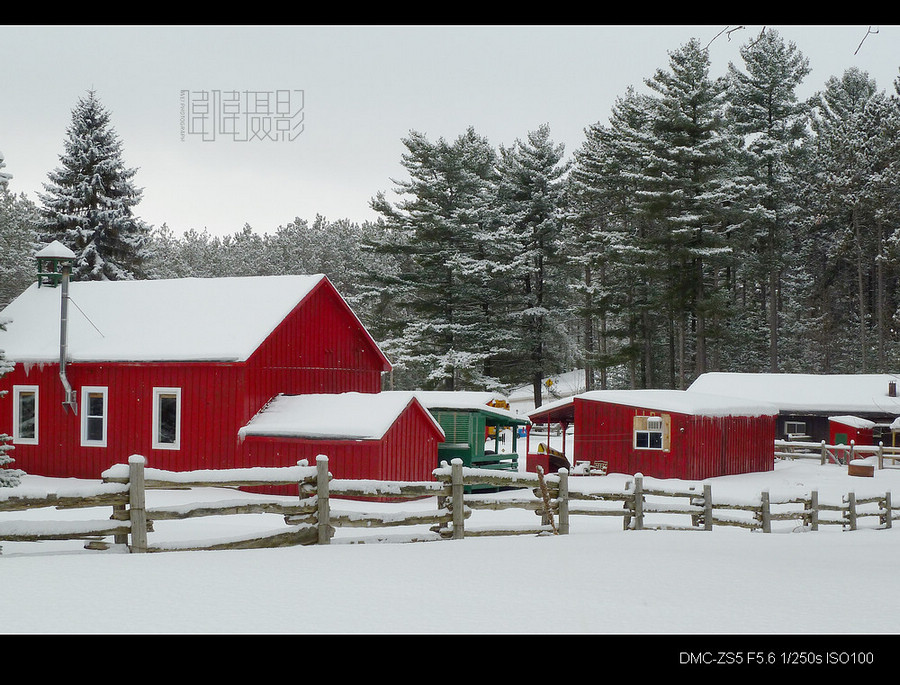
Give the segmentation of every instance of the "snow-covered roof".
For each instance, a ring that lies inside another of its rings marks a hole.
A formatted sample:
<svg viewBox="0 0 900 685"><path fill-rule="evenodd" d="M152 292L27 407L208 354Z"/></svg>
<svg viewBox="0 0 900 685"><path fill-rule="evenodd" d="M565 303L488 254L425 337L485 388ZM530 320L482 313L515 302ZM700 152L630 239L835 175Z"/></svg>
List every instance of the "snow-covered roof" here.
<svg viewBox="0 0 900 685"><path fill-rule="evenodd" d="M74 259L76 255L73 251L58 241L54 240L36 253L35 254L35 258L47 258L70 259Z"/></svg>
<svg viewBox="0 0 900 685"><path fill-rule="evenodd" d="M481 412L495 417L512 421L516 423L526 423L525 419L511 411L502 408L491 406L488 403L494 400L502 399L501 395L490 392L464 391L414 391L415 396L428 410L448 410L463 411L468 410Z"/></svg>
<svg viewBox="0 0 900 685"><path fill-rule="evenodd" d="M193 278L161 280L71 282L68 312L68 359L74 362L107 361L245 361L301 300L326 277L321 275L214 278ZM6 332L0 331L0 346L9 361L40 362L59 360L61 288L39 287L34 283L0 313L0 319L10 319Z"/></svg>
<svg viewBox="0 0 900 685"><path fill-rule="evenodd" d="M831 416L827 418L831 421L843 425L861 429L873 428L876 424L872 421L858 417L849 415L844 415L840 416Z"/></svg>
<svg viewBox="0 0 900 685"><path fill-rule="evenodd" d="M672 412L697 416L774 416L779 412L775 406L766 402L696 392L690 393L679 390L653 389L636 389L634 390L601 390L587 392L542 406L529 414L532 419L540 415L548 414L574 403L576 399L637 407L657 411Z"/></svg>
<svg viewBox="0 0 900 685"><path fill-rule="evenodd" d="M334 394L278 395L238 431L241 437L252 436L290 437L314 439L375 440L381 439L411 402L417 401L412 392L359 393L351 392ZM427 415L442 436L443 431L427 410Z"/></svg>
<svg viewBox="0 0 900 685"><path fill-rule="evenodd" d="M889 397L889 384L893 382L900 388L900 376L892 374L842 374L822 375L808 374L730 373L716 372L701 375L689 388L688 392L697 392L735 396L752 400L769 401L784 412L805 412L837 415L850 414L900 415L900 397Z"/></svg>

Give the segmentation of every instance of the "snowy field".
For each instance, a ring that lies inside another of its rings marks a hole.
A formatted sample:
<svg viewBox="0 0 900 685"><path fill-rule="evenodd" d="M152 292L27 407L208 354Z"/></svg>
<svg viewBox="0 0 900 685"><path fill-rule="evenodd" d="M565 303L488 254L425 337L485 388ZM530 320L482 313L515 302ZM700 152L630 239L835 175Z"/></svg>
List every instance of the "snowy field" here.
<svg viewBox="0 0 900 685"><path fill-rule="evenodd" d="M621 518L573 516L569 536L498 537L413 543L343 544L358 541L360 529L341 530L331 545L266 550L183 552L131 555L118 550L88 551L79 542L1 543L0 576L3 582L2 632L7 634L164 633L428 633L578 634L853 635L858 649L900 629L900 522L891 530L842 531L840 526L828 526L812 533L784 523L771 534L720 526L711 532L623 531ZM819 491L822 500L900 490L900 470L877 470L874 478L849 477L846 468L809 462L779 462L774 472L710 479L715 497L753 497L766 488L773 493ZM281 516L258 515L156 523L150 543L231 536L246 531L283 527ZM233 497L233 493L212 489L190 492L148 491L148 507L169 503ZM475 512L466 525L533 524L535 515L525 511ZM47 509L1 515L5 518L101 517L97 510L70 512ZM63 491L79 482L26 476L20 487ZM434 499L411 504L345 504L349 507L435 508ZM576 480L624 484L625 476L613 474ZM877 519L861 519L860 526L875 526ZM401 538L406 531L386 531Z"/></svg>

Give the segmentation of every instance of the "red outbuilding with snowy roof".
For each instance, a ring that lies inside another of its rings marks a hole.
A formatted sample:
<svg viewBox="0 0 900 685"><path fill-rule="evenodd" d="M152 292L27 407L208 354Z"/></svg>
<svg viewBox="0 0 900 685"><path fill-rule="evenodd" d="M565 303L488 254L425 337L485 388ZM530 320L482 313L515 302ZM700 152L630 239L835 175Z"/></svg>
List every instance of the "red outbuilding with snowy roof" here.
<svg viewBox="0 0 900 685"><path fill-rule="evenodd" d="M0 402L0 432L12 436L14 467L37 476L96 478L113 464L125 462L132 453L146 456L151 467L172 470L286 465L284 460L263 461L273 453L250 450L239 432L278 395L335 395L334 412L341 413L342 395L373 395L372 408L378 404L382 375L392 366L348 305L324 275L125 281L68 282L54 266L65 254L43 250L51 265L39 266L40 279L0 313L7 326L0 334L0 346L14 370L0 379L0 390L8 393ZM400 471L428 478L437 460L433 419L423 410L412 410L413 417L394 433L394 458L408 461ZM370 460L368 468L343 477L370 477L380 469ZM330 457L332 469L341 469L340 460Z"/></svg>
<svg viewBox="0 0 900 685"><path fill-rule="evenodd" d="M563 427L574 426L573 445L568 460L572 463L606 461L608 473L640 474L658 478L701 479L717 476L772 470L774 466L774 437L776 408L765 403L673 390L604 390L584 393L540 408L529 414L536 434L540 435L542 424L560 423Z"/></svg>

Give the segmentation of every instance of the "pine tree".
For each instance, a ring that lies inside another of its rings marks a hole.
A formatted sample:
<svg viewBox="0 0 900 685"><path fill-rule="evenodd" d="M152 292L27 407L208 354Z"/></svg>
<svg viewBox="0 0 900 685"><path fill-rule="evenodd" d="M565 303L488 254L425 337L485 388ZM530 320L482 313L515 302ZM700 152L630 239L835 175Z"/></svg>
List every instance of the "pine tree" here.
<svg viewBox="0 0 900 685"><path fill-rule="evenodd" d="M9 465L15 461L9 453L14 447L8 443L12 441L9 435L0 433L0 487L14 487L19 484L21 476L25 475L23 471L16 469L9 468ZM0 351L0 378L12 370L12 364L6 360L2 349ZM0 330L6 330L7 321L0 321ZM6 395L8 391L0 391L0 400Z"/></svg>
<svg viewBox="0 0 900 685"><path fill-rule="evenodd" d="M618 98L611 113L608 125L595 124L585 129L586 138L580 149L576 151L568 185L567 260L579 267L580 275L572 285L573 311L582 323L582 355L588 390L593 388L594 370L599 371L601 389L611 386L610 370L621 363L627 366L627 384L631 387L650 387L654 382L652 346L655 326L647 305L652 287L652 270L645 251L646 225L639 212L638 190L646 152L646 141L653 115L650 98L629 89L625 96Z"/></svg>
<svg viewBox="0 0 900 685"><path fill-rule="evenodd" d="M797 99L796 90L810 71L807 60L792 43L786 44L776 31L767 30L740 48L745 71L730 63L728 73L729 116L736 133L745 139L742 151L743 172L746 176L734 198L746 218L740 234L742 260L738 263L741 273L738 277L751 294L762 293L768 330L768 370L774 372L780 369L779 342L779 307L785 275L794 265L790 257L795 254L790 238L798 217L796 194L798 158L801 154L808 114L808 107ZM751 315L746 323L754 321Z"/></svg>
<svg viewBox="0 0 900 685"><path fill-rule="evenodd" d="M72 113L72 121L67 131L64 154L59 157L62 166L49 173L49 183L44 184L46 193L40 194L45 218L43 232L47 241L57 239L75 252L76 256L72 274L74 280L126 280L143 277L144 251L150 230L133 212L143 193L132 184L136 170L126 168L122 159L122 144L110 123L110 115L91 90L86 97L80 98Z"/></svg>
<svg viewBox="0 0 900 685"><path fill-rule="evenodd" d="M381 215L385 228L378 250L395 253L403 266L400 274L383 273L395 303L394 311L407 319L397 324L397 335L382 344L400 369L415 370L425 386L450 389L495 387L499 381L491 363L508 349L507 332L492 325L498 302L502 302L502 277L496 260L500 249L495 217L496 177L496 151L471 128L451 143L443 139L431 143L423 134L414 131L403 142L407 149L401 161L410 179L398 181L396 190L402 197L395 207L380 193L371 204Z"/></svg>
<svg viewBox="0 0 900 685"><path fill-rule="evenodd" d="M554 356L554 349L559 347L562 314L563 274L557 255L563 223L564 177L568 170L568 164L563 164L564 146L554 144L550 137L550 126L544 125L529 134L525 141L517 140L511 148L500 148L498 193L498 238L506 255L497 254L504 267L505 278L514 289L509 295L511 302L506 317L499 315L492 317L495 326L508 326L517 332L512 358L517 361L514 369L506 370L516 378L530 378L533 387L535 406L541 406L542 377L558 369L558 352Z"/></svg>
<svg viewBox="0 0 900 685"><path fill-rule="evenodd" d="M656 94L656 112L643 184L644 210L657 224L652 239L658 253L665 286L660 306L669 318L669 384L684 388L691 375L705 372L709 364L709 343L719 335L710 325L713 315L721 307L720 272L731 251L725 239L728 231L726 206L731 197L728 181L728 164L736 147L724 121L723 84L709 76L709 54L694 38L670 55L669 69L659 71L645 82Z"/></svg>
<svg viewBox="0 0 900 685"><path fill-rule="evenodd" d="M817 172L810 189L817 220L810 225L811 246L825 249L820 258L827 280L820 278L815 293L823 317L838 324L841 329L857 331L851 371L867 372L873 365L883 372L887 367L887 340L889 323L884 314L897 306L888 289L888 281L896 278L896 272L888 258L890 227L897 225L900 215L896 209L900 200L900 116L895 102L878 90L876 83L860 70L853 68L846 71L842 77L829 79L824 90L817 98L813 127L816 134ZM821 310L823 285L833 292L842 292L843 300L828 310Z"/></svg>
<svg viewBox="0 0 900 685"><path fill-rule="evenodd" d="M9 174L0 173L0 309L24 291L34 279L35 273L32 255L36 252L38 243L37 230L40 218L37 207L23 194L16 196L9 190L8 180L13 177ZM0 169L4 166L2 153L0 153Z"/></svg>

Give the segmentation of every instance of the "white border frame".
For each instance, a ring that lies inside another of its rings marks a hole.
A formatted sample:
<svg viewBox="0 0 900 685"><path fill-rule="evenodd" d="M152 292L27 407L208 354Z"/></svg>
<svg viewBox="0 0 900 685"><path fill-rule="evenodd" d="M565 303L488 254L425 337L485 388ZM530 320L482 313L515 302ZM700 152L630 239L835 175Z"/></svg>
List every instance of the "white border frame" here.
<svg viewBox="0 0 900 685"><path fill-rule="evenodd" d="M23 445L39 445L39 386L35 385L13 385L13 410L12 443ZM22 438L19 433L20 425L20 395L24 392L33 392L35 400L34 434L34 438Z"/></svg>
<svg viewBox="0 0 900 685"><path fill-rule="evenodd" d="M81 406L82 410L81 425L81 446L92 447L107 447L107 441L109 421L108 398L108 387L104 386L83 386L81 390ZM101 440L87 440L88 401L88 395L95 393L100 393L103 397L103 434Z"/></svg>
<svg viewBox="0 0 900 685"><path fill-rule="evenodd" d="M153 449L180 450L182 419L182 389L179 387L153 387L153 394L151 436ZM159 408L159 398L164 395L174 395L176 400L176 412L175 443L161 443L159 440L158 428Z"/></svg>

